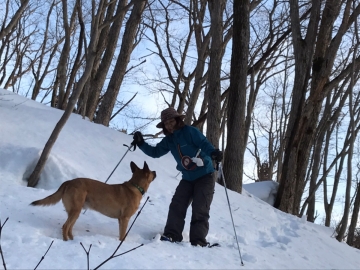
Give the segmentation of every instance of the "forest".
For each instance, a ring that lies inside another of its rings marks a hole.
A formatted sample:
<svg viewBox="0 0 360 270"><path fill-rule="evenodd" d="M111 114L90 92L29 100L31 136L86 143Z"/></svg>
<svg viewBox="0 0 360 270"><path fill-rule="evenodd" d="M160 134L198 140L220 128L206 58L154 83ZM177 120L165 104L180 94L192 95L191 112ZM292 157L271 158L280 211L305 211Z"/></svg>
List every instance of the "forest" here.
<svg viewBox="0 0 360 270"><path fill-rule="evenodd" d="M244 177L256 181L272 180L280 183L274 208L301 217L306 215L307 220L336 228L336 239L360 248L359 210L360 206L360 138L358 134L360 127L360 49L359 15L360 0L100 0L0 0L2 8L0 12L0 87L63 111L63 115L55 127L29 180L29 186L35 186L53 146L71 114L78 114L87 120L131 135L136 131L144 132L145 138L156 140L165 136L160 132L149 132L149 127L158 119L160 110L172 106L180 113L186 115L185 123L199 128L216 148L220 148L224 152L223 169L228 189L241 193ZM143 100L152 95L157 97L158 115L146 115L139 113L139 108L149 106L136 101L142 96ZM254 165L253 171L243 170L250 160ZM333 213L336 206L341 208L341 213Z"/></svg>

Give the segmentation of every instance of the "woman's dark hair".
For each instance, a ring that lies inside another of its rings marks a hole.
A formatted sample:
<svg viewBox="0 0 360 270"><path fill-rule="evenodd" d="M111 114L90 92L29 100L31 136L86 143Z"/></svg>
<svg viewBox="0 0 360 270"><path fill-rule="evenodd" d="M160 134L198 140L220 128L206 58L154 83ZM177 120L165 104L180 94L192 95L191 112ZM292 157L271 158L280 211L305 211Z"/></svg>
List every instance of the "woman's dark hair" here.
<svg viewBox="0 0 360 270"><path fill-rule="evenodd" d="M176 117L174 118L176 121L175 129L179 129L185 126L185 124L183 120L179 117ZM164 123L163 126L163 132L165 136L172 134L166 129Z"/></svg>

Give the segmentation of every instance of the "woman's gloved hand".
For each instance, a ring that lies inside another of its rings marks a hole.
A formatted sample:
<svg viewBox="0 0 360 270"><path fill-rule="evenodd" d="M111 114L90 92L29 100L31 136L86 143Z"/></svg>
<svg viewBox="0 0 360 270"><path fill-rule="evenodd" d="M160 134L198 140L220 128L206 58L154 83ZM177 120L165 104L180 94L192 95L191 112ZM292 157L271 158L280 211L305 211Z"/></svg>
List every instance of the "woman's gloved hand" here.
<svg viewBox="0 0 360 270"><path fill-rule="evenodd" d="M133 140L132 144L134 144L138 146L141 146L144 142L143 136L141 132L137 131L136 131L133 136Z"/></svg>
<svg viewBox="0 0 360 270"><path fill-rule="evenodd" d="M211 158L217 162L218 163L220 163L222 161L223 157L223 152L218 149L215 149L211 154Z"/></svg>

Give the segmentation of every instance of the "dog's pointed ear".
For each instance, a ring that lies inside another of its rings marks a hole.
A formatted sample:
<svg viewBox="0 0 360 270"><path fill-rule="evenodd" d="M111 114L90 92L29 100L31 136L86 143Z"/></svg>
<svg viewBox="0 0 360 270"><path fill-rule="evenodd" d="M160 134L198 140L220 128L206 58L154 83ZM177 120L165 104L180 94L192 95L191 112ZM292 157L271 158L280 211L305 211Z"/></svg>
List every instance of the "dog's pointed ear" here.
<svg viewBox="0 0 360 270"><path fill-rule="evenodd" d="M133 162L131 161L130 165L132 173L133 173L137 170L139 170L138 166Z"/></svg>
<svg viewBox="0 0 360 270"><path fill-rule="evenodd" d="M144 165L143 170L145 170L149 171L149 168L146 162L147 161L144 161Z"/></svg>

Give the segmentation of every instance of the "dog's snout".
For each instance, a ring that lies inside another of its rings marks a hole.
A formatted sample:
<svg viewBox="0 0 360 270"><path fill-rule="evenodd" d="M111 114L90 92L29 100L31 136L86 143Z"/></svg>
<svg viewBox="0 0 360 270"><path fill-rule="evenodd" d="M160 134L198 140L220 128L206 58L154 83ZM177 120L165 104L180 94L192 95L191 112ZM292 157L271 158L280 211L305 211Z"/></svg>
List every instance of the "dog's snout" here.
<svg viewBox="0 0 360 270"><path fill-rule="evenodd" d="M154 180L156 177L156 171L153 171L154 176Z"/></svg>

